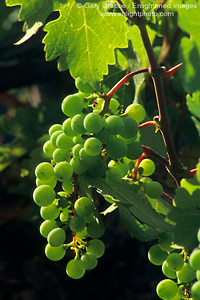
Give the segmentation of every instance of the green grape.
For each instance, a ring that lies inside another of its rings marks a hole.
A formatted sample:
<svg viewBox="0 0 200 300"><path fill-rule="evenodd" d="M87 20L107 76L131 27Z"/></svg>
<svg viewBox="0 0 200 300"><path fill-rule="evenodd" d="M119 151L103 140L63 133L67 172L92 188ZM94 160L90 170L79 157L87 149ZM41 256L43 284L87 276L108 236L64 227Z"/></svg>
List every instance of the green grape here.
<svg viewBox="0 0 200 300"><path fill-rule="evenodd" d="M72 194L73 190L73 184L69 181L65 181L62 183L62 187L63 189L67 194L68 195Z"/></svg>
<svg viewBox="0 0 200 300"><path fill-rule="evenodd" d="M176 279L177 277L176 272L169 269L165 260L162 265L162 271L165 276L171 279Z"/></svg>
<svg viewBox="0 0 200 300"><path fill-rule="evenodd" d="M62 125L60 124L56 124L52 125L49 129L49 133L50 137L54 132L61 130L62 130Z"/></svg>
<svg viewBox="0 0 200 300"><path fill-rule="evenodd" d="M87 171L87 167L84 165L82 163L79 158L80 157L74 157L70 160L70 164L73 168L74 173L80 175L86 172Z"/></svg>
<svg viewBox="0 0 200 300"><path fill-rule="evenodd" d="M76 115L72 118L71 123L72 130L78 134L82 134L86 132L86 130L84 126L83 127L83 123L85 116L84 114L78 114Z"/></svg>
<svg viewBox="0 0 200 300"><path fill-rule="evenodd" d="M36 184L37 186L44 185L48 185L52 187L53 188L56 186L57 182L56 178L54 177L53 177L48 180L42 180L38 178L36 178Z"/></svg>
<svg viewBox="0 0 200 300"><path fill-rule="evenodd" d="M88 168L89 168L97 164L99 161L101 157L100 155L94 156L90 156L92 155L87 154L84 148L82 148L79 152L79 156L80 160L83 164L84 165Z"/></svg>
<svg viewBox="0 0 200 300"><path fill-rule="evenodd" d="M132 142L133 143L127 145L127 152L126 157L129 159L133 160L137 159L141 156L143 152L143 148L141 143L139 141L136 141Z"/></svg>
<svg viewBox="0 0 200 300"><path fill-rule="evenodd" d="M87 232L90 237L96 239L100 238L104 233L104 226L100 223L94 220L95 221L90 222L87 227Z"/></svg>
<svg viewBox="0 0 200 300"><path fill-rule="evenodd" d="M127 151L127 146L125 142L121 139L116 137L112 137L106 144L106 151L109 156L113 159L117 159L121 158L125 156Z"/></svg>
<svg viewBox="0 0 200 300"><path fill-rule="evenodd" d="M64 131L60 130L55 132L51 135L50 140L51 144L56 148L57 148L57 143L56 142L59 135L63 133L63 132Z"/></svg>
<svg viewBox="0 0 200 300"><path fill-rule="evenodd" d="M87 253L92 253L97 257L95 258L99 258L104 255L105 250L105 246L103 242L101 240L97 239L93 239L89 241L86 249Z"/></svg>
<svg viewBox="0 0 200 300"><path fill-rule="evenodd" d="M191 267L189 263L184 263L184 264L181 270L180 270L176 272L179 284L180 283L188 283L192 281L196 278L196 274L195 270Z"/></svg>
<svg viewBox="0 0 200 300"><path fill-rule="evenodd" d="M94 92L94 88L88 83L87 82L85 83L82 81L80 77L79 77L75 79L75 85L78 90L84 93L88 93L89 94Z"/></svg>
<svg viewBox="0 0 200 300"><path fill-rule="evenodd" d="M69 227L72 232L79 232L83 230L85 228L86 224L86 223L83 217L79 216L75 216L72 218L71 219L69 223Z"/></svg>
<svg viewBox="0 0 200 300"><path fill-rule="evenodd" d="M78 199L77 199L74 204L74 208L76 213L82 217L86 217L93 213L95 208L95 206L93 200L88 197L82 197Z"/></svg>
<svg viewBox="0 0 200 300"><path fill-rule="evenodd" d="M41 207L40 212L42 218L46 220L53 220L57 218L59 216L60 210L55 204L56 203L53 203L49 205L44 207Z"/></svg>
<svg viewBox="0 0 200 300"><path fill-rule="evenodd" d="M146 114L144 109L142 105L138 104L131 104L126 108L125 113L127 116L128 114L128 117L132 118L138 123L139 123L144 120L145 116L145 114Z"/></svg>
<svg viewBox="0 0 200 300"><path fill-rule="evenodd" d="M177 253L170 253L167 258L166 261L168 268L173 271L177 271L181 270L184 264L184 261L182 256Z"/></svg>
<svg viewBox="0 0 200 300"><path fill-rule="evenodd" d="M70 216L70 211L68 207L67 207L63 209L60 214L60 220L61 222L65 222L69 220Z"/></svg>
<svg viewBox="0 0 200 300"><path fill-rule="evenodd" d="M71 122L72 120L71 118L67 118L63 123L62 125L62 129L67 136L71 137L75 137L77 135L76 132L74 132L71 126Z"/></svg>
<svg viewBox="0 0 200 300"><path fill-rule="evenodd" d="M40 233L43 237L47 238L48 235L50 231L56 228L58 228L57 222L53 220L45 220L42 224L41 222L40 229Z"/></svg>
<svg viewBox="0 0 200 300"><path fill-rule="evenodd" d="M55 167L54 169L57 179L62 182L70 179L73 173L73 169L71 165L69 163L65 162L59 162Z"/></svg>
<svg viewBox="0 0 200 300"><path fill-rule="evenodd" d="M191 288L191 295L193 299L194 300L200 300L200 281L198 281L194 283Z"/></svg>
<svg viewBox="0 0 200 300"><path fill-rule="evenodd" d="M73 141L72 137L67 136L65 133L60 134L57 138L56 143L56 144L58 148L65 149L71 149L69 148L73 147L74 143L73 145Z"/></svg>
<svg viewBox="0 0 200 300"><path fill-rule="evenodd" d="M104 125L105 129L112 135L120 134L123 130L125 126L123 121L120 117L116 115L113 115L106 118Z"/></svg>
<svg viewBox="0 0 200 300"><path fill-rule="evenodd" d="M166 299L169 300L181 300L182 298L180 294L179 295L179 291L174 297Z"/></svg>
<svg viewBox="0 0 200 300"><path fill-rule="evenodd" d="M103 128L103 119L99 114L95 113L90 113L85 117L84 122L84 126L86 130L87 131L91 133L96 133L100 132Z"/></svg>
<svg viewBox="0 0 200 300"><path fill-rule="evenodd" d="M126 116L121 118L124 124L124 128L122 132L121 131L120 136L126 139L129 139L136 136L138 132L138 126L137 122L133 119L129 117Z"/></svg>
<svg viewBox="0 0 200 300"><path fill-rule="evenodd" d="M189 262L191 266L194 270L200 270L200 249L196 248L195 248L191 254L190 257Z"/></svg>
<svg viewBox="0 0 200 300"><path fill-rule="evenodd" d="M41 163L36 167L35 172L36 177L42 180L47 180L51 179L54 175L54 171L53 167L50 163L46 162L42 162L44 163Z"/></svg>
<svg viewBox="0 0 200 300"><path fill-rule="evenodd" d="M121 172L116 168L114 167L110 167L106 172L106 176L105 180L110 184L113 185L119 184L121 182L122 178Z"/></svg>
<svg viewBox="0 0 200 300"><path fill-rule="evenodd" d="M150 159L145 159L140 163L139 167L143 168L143 170L142 175L144 176L148 176L152 175L155 171L155 166L154 162Z"/></svg>
<svg viewBox="0 0 200 300"><path fill-rule="evenodd" d="M141 178L140 179L140 183L141 181L144 185L145 184L149 182L152 182L152 179L148 177L143 177ZM162 250L166 250L164 249L163 249L160 247Z"/></svg>
<svg viewBox="0 0 200 300"><path fill-rule="evenodd" d="M70 153L68 149L63 149L57 148L53 153L53 158L56 162L57 163L64 161L65 161L69 162L71 158Z"/></svg>
<svg viewBox="0 0 200 300"><path fill-rule="evenodd" d="M114 113L115 113L119 112L120 106L120 104L116 99L112 98L111 97L109 105L109 109ZM97 99L101 99L100 105L99 107L101 108L98 108L102 111L104 107L105 103L106 102L102 99L104 98L99 98Z"/></svg>
<svg viewBox="0 0 200 300"><path fill-rule="evenodd" d="M84 144L84 148L86 153L91 156L96 156L100 154L102 150L102 146L101 142L97 138L91 137L87 139Z"/></svg>
<svg viewBox="0 0 200 300"><path fill-rule="evenodd" d="M68 276L73 279L79 279L84 276L85 272L85 268L84 268L81 260L77 260L73 259L69 261L66 267L66 271Z"/></svg>
<svg viewBox="0 0 200 300"><path fill-rule="evenodd" d="M81 144L77 144L73 147L72 152L73 156L76 156L74 157L79 156L79 152L83 147L83 145Z"/></svg>
<svg viewBox="0 0 200 300"><path fill-rule="evenodd" d="M63 113L69 117L72 117L78 114L82 113L83 109L84 109L84 105L83 96L80 94L76 93L76 94L65 97L62 103L62 109Z"/></svg>
<svg viewBox="0 0 200 300"><path fill-rule="evenodd" d="M48 235L47 240L50 245L54 247L56 247L60 246L64 243L66 238L66 234L64 230L61 228L56 228L52 230L51 230L49 234Z"/></svg>
<svg viewBox="0 0 200 300"><path fill-rule="evenodd" d="M121 173L121 177L125 177L123 176L127 175L129 169L128 164L123 161L119 161L119 160L117 161L111 160L108 164L109 169L111 167L117 168L116 169Z"/></svg>
<svg viewBox="0 0 200 300"><path fill-rule="evenodd" d="M43 147L43 151L46 156L51 157L53 156L53 153L55 149L56 148L52 145L50 140L48 140L48 141L44 143Z"/></svg>
<svg viewBox="0 0 200 300"><path fill-rule="evenodd" d="M172 244L174 239L174 234L173 234L169 232L165 232L159 236L158 243L161 249L165 251L172 251L173 249L171 247Z"/></svg>
<svg viewBox="0 0 200 300"><path fill-rule="evenodd" d="M110 137L111 136L109 131L105 129L102 130L94 136L99 139L102 143L105 143L109 141Z"/></svg>
<svg viewBox="0 0 200 300"><path fill-rule="evenodd" d="M156 288L157 295L162 299L167 299L172 298L176 295L178 290L177 285L175 282L170 279L165 279L158 283L158 284Z"/></svg>
<svg viewBox="0 0 200 300"><path fill-rule="evenodd" d="M160 248L158 244L152 246L151 247L148 252L148 258L151 263L155 265L162 265L165 260L166 259L168 254Z"/></svg>
<svg viewBox="0 0 200 300"><path fill-rule="evenodd" d="M54 247L49 244L47 244L45 248L45 254L47 257L49 259L53 261L58 261L62 259L65 255L66 251L63 245L57 246L59 247Z"/></svg>
<svg viewBox="0 0 200 300"><path fill-rule="evenodd" d="M51 186L45 185L40 185L34 190L33 194L33 198L35 202L38 206L47 206L54 202L55 196L56 194L54 190Z"/></svg>
<svg viewBox="0 0 200 300"><path fill-rule="evenodd" d="M96 267L98 262L97 259L94 254L90 253L86 253L82 255L81 258L81 259L83 266L86 270L90 270L95 268Z"/></svg>
<svg viewBox="0 0 200 300"><path fill-rule="evenodd" d="M147 182L145 185L144 190L145 188L145 193L151 198L155 199L160 197L161 196L163 192L163 188L161 184L157 182L153 181L151 182Z"/></svg>
<svg viewBox="0 0 200 300"><path fill-rule="evenodd" d="M199 280L200 280L200 270L197 270L196 273L196 279Z"/></svg>

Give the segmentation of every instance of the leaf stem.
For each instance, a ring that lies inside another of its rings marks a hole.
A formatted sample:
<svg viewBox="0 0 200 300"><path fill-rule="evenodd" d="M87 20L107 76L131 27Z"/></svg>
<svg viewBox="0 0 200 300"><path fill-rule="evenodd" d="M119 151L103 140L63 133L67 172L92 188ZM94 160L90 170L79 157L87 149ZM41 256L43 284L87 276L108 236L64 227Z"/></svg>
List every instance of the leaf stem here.
<svg viewBox="0 0 200 300"><path fill-rule="evenodd" d="M157 124L155 121L148 121L144 123L139 125L138 128L141 129L147 127L155 126L156 128Z"/></svg>

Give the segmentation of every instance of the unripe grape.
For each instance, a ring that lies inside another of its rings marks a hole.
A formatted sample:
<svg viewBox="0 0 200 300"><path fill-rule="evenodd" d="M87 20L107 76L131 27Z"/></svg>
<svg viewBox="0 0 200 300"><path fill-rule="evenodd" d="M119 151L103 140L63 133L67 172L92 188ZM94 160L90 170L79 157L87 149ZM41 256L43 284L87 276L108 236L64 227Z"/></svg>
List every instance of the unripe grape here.
<svg viewBox="0 0 200 300"><path fill-rule="evenodd" d="M96 267L98 262L97 259L94 254L90 253L85 253L85 254L81 256L81 259L83 266L86 270L90 270Z"/></svg>
<svg viewBox="0 0 200 300"><path fill-rule="evenodd" d="M85 116L84 114L78 114L76 115L72 118L71 123L72 130L78 134L82 134L86 132L85 127L84 129L83 123Z"/></svg>
<svg viewBox="0 0 200 300"><path fill-rule="evenodd" d="M51 144L56 148L57 148L57 146L56 142L59 135L63 133L63 132L64 131L60 130L55 132L51 135L50 140Z"/></svg>
<svg viewBox="0 0 200 300"><path fill-rule="evenodd" d="M141 143L138 141L133 141L132 143L127 145L127 150L126 157L129 159L133 160L137 159L141 156L143 152L143 148Z"/></svg>
<svg viewBox="0 0 200 300"><path fill-rule="evenodd" d="M177 271L181 270L184 264L184 262L183 258L180 254L176 253L173 253L169 254L166 260L166 261L168 268L172 270L173 271Z"/></svg>
<svg viewBox="0 0 200 300"><path fill-rule="evenodd" d="M125 126L123 120L119 116L115 115L112 115L107 118L106 118L104 127L111 135L115 135L121 133L123 130Z"/></svg>
<svg viewBox="0 0 200 300"><path fill-rule="evenodd" d="M62 259L65 255L66 251L64 247L63 246L63 245L56 247L54 247L49 244L47 244L45 248L45 253L48 258L53 261L57 261Z"/></svg>
<svg viewBox="0 0 200 300"><path fill-rule="evenodd" d="M67 136L65 133L62 133L57 137L56 142L56 146L59 148L68 150L72 147L73 147L74 144L73 143L72 137Z"/></svg>
<svg viewBox="0 0 200 300"><path fill-rule="evenodd" d="M97 258L101 257L104 253L105 251L105 246L103 242L101 240L97 239L93 239L89 241L86 249L87 251L87 253L93 253L96 257Z"/></svg>
<svg viewBox="0 0 200 300"><path fill-rule="evenodd" d="M155 265L162 265L162 264L165 260L166 259L168 254L159 247L159 245L155 244L157 245L154 245L149 249L148 254L148 258L151 263Z"/></svg>
<svg viewBox="0 0 200 300"><path fill-rule="evenodd" d="M88 224L87 228L87 232L90 237L96 239L100 238L104 233L104 229L105 230L103 225L100 223L95 222L97 221L92 221L92 222Z"/></svg>
<svg viewBox="0 0 200 300"><path fill-rule="evenodd" d="M36 177L40 179L41 180L47 180L51 179L54 175L54 171L53 167L50 163L46 162L42 162L44 163L41 163L36 167L35 172Z"/></svg>
<svg viewBox="0 0 200 300"><path fill-rule="evenodd" d="M82 197L78 199L77 199L74 204L74 208L77 214L81 216L82 217L86 217L90 215L94 211L95 207L93 200L92 200L88 197Z"/></svg>
<svg viewBox="0 0 200 300"><path fill-rule="evenodd" d="M136 136L138 132L138 126L137 122L133 119L129 117L125 116L127 117L122 117L122 121L124 122L124 127L123 131L120 134L120 136L126 139L129 139Z"/></svg>
<svg viewBox="0 0 200 300"><path fill-rule="evenodd" d="M66 271L69 277L73 279L80 279L85 273L85 269L81 260L76 260L74 259L69 261L66 267Z"/></svg>
<svg viewBox="0 0 200 300"><path fill-rule="evenodd" d="M80 77L79 77L75 79L75 85L78 90L84 93L88 93L89 94L94 92L94 88L88 83L87 82L85 83L82 81Z"/></svg>
<svg viewBox="0 0 200 300"><path fill-rule="evenodd" d="M191 295L194 300L200 300L200 281L198 281L194 283L191 288Z"/></svg>
<svg viewBox="0 0 200 300"><path fill-rule="evenodd" d="M70 154L69 149L63 149L57 148L53 153L53 158L56 162L57 163L64 161L70 162L69 161L71 157Z"/></svg>
<svg viewBox="0 0 200 300"><path fill-rule="evenodd" d="M69 117L72 117L76 115L76 114L80 114L84 108L83 96L82 98L81 94L76 93L76 94L65 97L62 103L62 109L63 113Z"/></svg>
<svg viewBox="0 0 200 300"><path fill-rule="evenodd" d="M189 262L193 269L196 270L200 270L200 249L196 248L197 249L194 249L190 256Z"/></svg>
<svg viewBox="0 0 200 300"><path fill-rule="evenodd" d="M57 181L55 177L53 177L48 180L41 180L38 178L36 178L36 184L37 186L44 185L48 185L52 187L53 188L56 186L57 182Z"/></svg>
<svg viewBox="0 0 200 300"><path fill-rule="evenodd" d="M72 137L76 136L77 135L76 131L75 133L71 126L71 122L72 120L71 118L67 118L63 123L62 125L62 129L67 136Z"/></svg>
<svg viewBox="0 0 200 300"><path fill-rule="evenodd" d="M166 260L165 260L162 265L162 271L165 276L171 279L176 279L177 277L176 272L169 269L167 265Z"/></svg>
<svg viewBox="0 0 200 300"><path fill-rule="evenodd" d="M73 184L69 181L65 181L62 183L62 187L63 189L67 194L68 195L72 194L73 190Z"/></svg>
<svg viewBox="0 0 200 300"><path fill-rule="evenodd" d="M46 220L53 220L57 218L59 216L60 210L55 204L56 203L54 203L50 204L51 205L45 207L41 207L40 212L42 218Z"/></svg>
<svg viewBox="0 0 200 300"><path fill-rule="evenodd" d="M185 263L184 264L181 270L180 270L176 272L177 274L178 282L181 283L189 283L195 279L196 277L196 273L194 269L189 265L191 264Z"/></svg>
<svg viewBox="0 0 200 300"><path fill-rule="evenodd" d="M106 144L106 151L109 156L113 159L117 159L121 158L125 156L127 151L127 146L125 142L121 139L116 137L112 137Z"/></svg>
<svg viewBox="0 0 200 300"><path fill-rule="evenodd" d="M147 182L145 185L144 190L145 188L145 193L151 198L155 199L160 197L162 195L163 191L162 185L160 183L153 181L151 182Z"/></svg>
<svg viewBox="0 0 200 300"><path fill-rule="evenodd" d="M40 233L43 237L47 238L48 235L50 231L56 228L58 228L57 222L53 220L47 220L43 222L40 226Z"/></svg>
<svg viewBox="0 0 200 300"><path fill-rule="evenodd" d="M80 157L74 157L70 160L70 164L73 168L73 172L76 174L80 175L86 172L87 171L87 167L84 165L82 163L79 158Z"/></svg>
<svg viewBox="0 0 200 300"><path fill-rule="evenodd" d="M57 164L54 169L57 179L62 182L65 181L69 180L71 177L73 173L73 169L71 165L69 163L65 162L61 162L57 163Z"/></svg>
<svg viewBox="0 0 200 300"><path fill-rule="evenodd" d="M33 198L35 202L38 206L47 206L51 204L54 200L56 195L54 190L51 186L45 185L40 185L34 190L33 194Z"/></svg>
<svg viewBox="0 0 200 300"><path fill-rule="evenodd" d="M153 174L155 170L155 166L154 162L150 159L145 159L140 163L139 167L143 168L143 170L142 175L145 176L149 176Z"/></svg>
<svg viewBox="0 0 200 300"><path fill-rule="evenodd" d="M122 176L120 172L117 168L111 167L106 171L106 178L105 178L107 182L113 185L119 184L121 182L122 178Z"/></svg>
<svg viewBox="0 0 200 300"><path fill-rule="evenodd" d="M43 151L46 156L51 157L53 156L53 151L54 153L55 148L51 143L50 139L49 141L45 142L43 146Z"/></svg>
<svg viewBox="0 0 200 300"><path fill-rule="evenodd" d="M84 118L84 122L83 123L86 130L87 131L91 133L96 133L100 132L103 128L103 120L101 116L99 114L95 113L90 113Z"/></svg>
<svg viewBox="0 0 200 300"><path fill-rule="evenodd" d="M127 107L125 111L125 114L129 115L127 116L133 118L137 122L139 123L144 120L145 116L145 114L146 114L144 109L143 106L137 103L136 104L132 104Z"/></svg>
<svg viewBox="0 0 200 300"><path fill-rule="evenodd" d="M70 220L69 225L69 227L72 232L79 232L81 231L85 228L86 224L86 223L83 217L79 216L75 216Z"/></svg>
<svg viewBox="0 0 200 300"><path fill-rule="evenodd" d="M176 283L170 279L165 279L160 282L159 283L156 288L157 295L162 299L166 299L173 298L177 293L178 288Z"/></svg>
<svg viewBox="0 0 200 300"><path fill-rule="evenodd" d="M61 130L62 130L62 125L60 124L56 124L52 125L49 129L49 133L50 137L54 132Z"/></svg>
<svg viewBox="0 0 200 300"><path fill-rule="evenodd" d="M102 150L102 146L101 142L97 138L91 137L87 139L84 144L84 148L87 154L91 156L96 156L100 154Z"/></svg>
<svg viewBox="0 0 200 300"><path fill-rule="evenodd" d="M57 247L63 244L66 238L66 234L64 230L61 228L56 228L52 230L48 235L47 239L49 244L54 247Z"/></svg>

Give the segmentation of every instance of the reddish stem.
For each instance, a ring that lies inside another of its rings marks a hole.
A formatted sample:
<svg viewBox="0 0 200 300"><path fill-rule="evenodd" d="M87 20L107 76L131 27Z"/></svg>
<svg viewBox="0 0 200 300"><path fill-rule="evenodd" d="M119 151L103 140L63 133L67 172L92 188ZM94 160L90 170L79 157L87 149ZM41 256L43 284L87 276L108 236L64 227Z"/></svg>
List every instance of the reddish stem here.
<svg viewBox="0 0 200 300"><path fill-rule="evenodd" d="M137 174L139 166L142 161L146 156L146 155L143 151L143 153L139 159L137 159L137 160L134 167L134 171L132 175L132 179L135 181L137 178Z"/></svg>
<svg viewBox="0 0 200 300"><path fill-rule="evenodd" d="M142 124L141 124L137 127L140 129L147 127L155 126L156 128L157 125L155 121L149 121L147 122L146 122Z"/></svg>
<svg viewBox="0 0 200 300"><path fill-rule="evenodd" d="M186 176L192 176L196 174L197 170L197 168L195 169L191 169L193 170L186 171Z"/></svg>
<svg viewBox="0 0 200 300"><path fill-rule="evenodd" d="M164 192L163 191L162 196L170 200L171 201L173 201L173 197L172 197L166 193Z"/></svg>
<svg viewBox="0 0 200 300"><path fill-rule="evenodd" d="M130 73L123 77L109 92L105 95L101 95L99 96L105 99L109 99L113 97L113 96L117 91L120 87L128 82L130 78L136 75L144 72L148 72L149 70L149 68L145 68L143 69L137 70Z"/></svg>
<svg viewBox="0 0 200 300"><path fill-rule="evenodd" d="M166 77L173 75L183 64L184 63L181 63L176 66L167 71L164 72L163 76Z"/></svg>

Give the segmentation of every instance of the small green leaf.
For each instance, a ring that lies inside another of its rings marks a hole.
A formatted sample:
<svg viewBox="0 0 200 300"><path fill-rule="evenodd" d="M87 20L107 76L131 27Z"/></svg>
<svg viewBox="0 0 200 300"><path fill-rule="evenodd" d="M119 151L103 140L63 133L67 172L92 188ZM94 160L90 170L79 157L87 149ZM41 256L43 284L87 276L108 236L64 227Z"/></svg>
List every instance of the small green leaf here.
<svg viewBox="0 0 200 300"><path fill-rule="evenodd" d="M119 207L115 204L117 203L114 203L112 204L104 211L100 213L104 215L104 216L108 214L109 213L111 213Z"/></svg>
<svg viewBox="0 0 200 300"><path fill-rule="evenodd" d="M188 94L186 97L186 101L188 108L193 115L199 118L200 118L200 92L198 89L198 91L193 93L192 96Z"/></svg>

